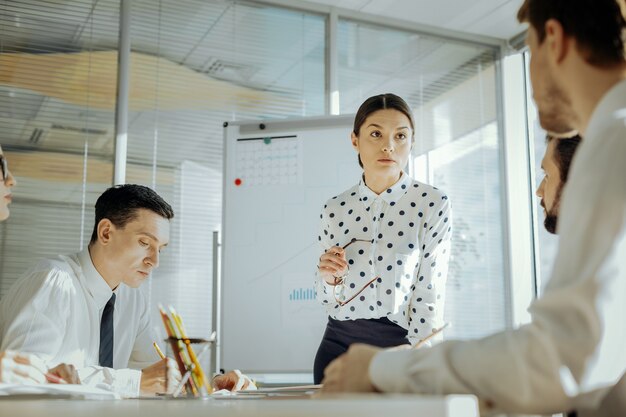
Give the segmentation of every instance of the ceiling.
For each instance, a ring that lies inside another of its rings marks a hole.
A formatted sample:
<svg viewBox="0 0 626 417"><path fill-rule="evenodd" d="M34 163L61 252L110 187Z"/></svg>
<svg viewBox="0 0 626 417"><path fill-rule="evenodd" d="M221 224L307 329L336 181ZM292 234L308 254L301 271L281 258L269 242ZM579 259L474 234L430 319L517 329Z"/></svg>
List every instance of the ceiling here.
<svg viewBox="0 0 626 417"><path fill-rule="evenodd" d="M340 21L337 48L342 112L353 112L363 98L381 91L400 91L414 105L434 99L473 75L484 60L491 61L490 48L410 33L411 25L428 25L507 40L524 29L514 18L521 0L268 0L251 1L213 0L133 0L131 35L131 79L129 127L129 157L149 164L156 131L161 141L176 143L159 158L171 165L201 155L220 154L222 143L221 126L224 120L259 118L320 115L324 113L324 68L325 36L323 15L264 7L268 4L311 11L336 7L349 10L342 17L373 16L387 16L402 23L403 30L382 29L374 25ZM85 136L90 139L90 153L112 154L114 135L114 102L120 0L23 0L0 2L0 122L0 142L15 148L83 152ZM226 82L232 87L229 94L215 95ZM182 135L188 139L182 143L175 140Z"/></svg>
<svg viewBox="0 0 626 417"><path fill-rule="evenodd" d="M368 14L402 20L423 25L428 25L451 30L498 38L504 40L509 40L524 31L524 25L517 23L516 14L523 0L388 0L311 0L307 2L353 10ZM299 3L306 4L304 0L293 0L289 2L296 8Z"/></svg>

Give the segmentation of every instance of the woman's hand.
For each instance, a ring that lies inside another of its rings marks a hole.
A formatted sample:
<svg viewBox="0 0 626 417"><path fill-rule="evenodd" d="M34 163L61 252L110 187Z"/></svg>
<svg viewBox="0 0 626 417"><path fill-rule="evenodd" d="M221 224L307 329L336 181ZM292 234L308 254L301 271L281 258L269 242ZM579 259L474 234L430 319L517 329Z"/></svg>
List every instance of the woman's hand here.
<svg viewBox="0 0 626 417"><path fill-rule="evenodd" d="M46 383L46 378L47 368L41 359L35 355L27 353L21 353L14 351L5 351L0 353L0 382L7 383Z"/></svg>
<svg viewBox="0 0 626 417"><path fill-rule="evenodd" d="M327 250L324 254L322 254L319 260L318 267L321 276L329 285L336 285L341 282L341 279L348 273L348 264L345 258L345 251L342 247L334 246Z"/></svg>

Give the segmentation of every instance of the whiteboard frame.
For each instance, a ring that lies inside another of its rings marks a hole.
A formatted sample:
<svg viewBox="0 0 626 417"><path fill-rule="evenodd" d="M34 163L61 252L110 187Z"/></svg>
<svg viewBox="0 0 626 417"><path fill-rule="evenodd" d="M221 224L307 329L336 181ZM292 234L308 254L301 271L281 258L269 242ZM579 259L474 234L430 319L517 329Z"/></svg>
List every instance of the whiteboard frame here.
<svg viewBox="0 0 626 417"><path fill-rule="evenodd" d="M226 300L223 299L224 290L223 279L227 270L225 260L228 244L228 231L226 219L229 201L227 190L231 180L228 176L229 141L233 141L242 136L257 134L266 136L287 131L296 131L316 129L329 129L345 127L353 127L355 114L347 115L338 115L314 117L278 119L268 119L233 121L224 122L223 145L223 178L222 201L222 233L220 245L220 266L218 275L213 279L217 279L220 290L216 297L219 297L218 323L216 347L216 369L221 370L223 366L224 334L224 305ZM276 370L262 373L254 373L255 379L262 382L274 383L277 379L291 383L300 384L312 383L312 373L290 372ZM320 309L324 308L320 303Z"/></svg>

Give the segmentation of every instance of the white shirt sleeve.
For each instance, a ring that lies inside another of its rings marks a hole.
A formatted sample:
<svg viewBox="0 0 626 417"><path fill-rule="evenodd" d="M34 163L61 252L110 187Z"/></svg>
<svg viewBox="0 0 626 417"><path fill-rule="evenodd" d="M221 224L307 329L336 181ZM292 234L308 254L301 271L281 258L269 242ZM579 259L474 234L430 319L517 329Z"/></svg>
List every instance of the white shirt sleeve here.
<svg viewBox="0 0 626 417"><path fill-rule="evenodd" d="M452 214L449 201L446 197L441 206L431 210L431 214L427 220L428 227L424 232L422 240L423 247L417 269L417 285L411 295L411 302L409 306L409 319L408 338L410 343L414 345L429 335L435 330L443 325L443 312L445 300L445 292L450 252L450 246L452 230ZM439 334L423 344L429 346L434 342L440 341L443 335Z"/></svg>
<svg viewBox="0 0 626 417"><path fill-rule="evenodd" d="M29 353L35 353L47 362L53 359L62 347L63 337L66 331L66 324L70 317L70 298L73 290L72 277L67 272L60 269L52 269L34 268L15 284L6 296L3 313L4 330L0 350L14 350ZM9 322L8 316L14 316L13 320Z"/></svg>
<svg viewBox="0 0 626 417"><path fill-rule="evenodd" d="M109 389L125 397L135 397L139 395L141 372L133 369L114 369L97 366L85 366L84 355L79 352L69 351L65 348L64 339L68 331L68 325L72 319L71 300L77 288L72 274L60 268L50 268L50 263L44 262L20 279L11 289L4 300L2 314L8 316L1 318L5 329L0 350L14 350L38 355L50 368L62 363L71 363L77 368L82 384L105 386ZM131 359L142 365L154 363L158 360L151 344L153 340L150 334L149 314L144 302L140 328ZM8 318L14 316L13 321Z"/></svg>
<svg viewBox="0 0 626 417"><path fill-rule="evenodd" d="M98 366L88 366L77 370L82 384L101 387L117 393L126 398L138 397L140 393L141 371L133 369L115 369Z"/></svg>
<svg viewBox="0 0 626 417"><path fill-rule="evenodd" d="M605 132L598 145L576 158L564 196L559 224L560 244L553 274L543 296L531 305L532 323L516 330L504 332L479 340L462 342L445 342L432 348L415 351L382 352L376 355L369 370L372 381L380 390L442 394L457 393L472 393L493 404L497 410L522 413L538 413L561 412L577 405L574 398L578 395L615 384L626 369L626 327L623 323L626 316L626 280L624 260L626 256L626 167L623 161L626 150L623 126L619 132Z"/></svg>

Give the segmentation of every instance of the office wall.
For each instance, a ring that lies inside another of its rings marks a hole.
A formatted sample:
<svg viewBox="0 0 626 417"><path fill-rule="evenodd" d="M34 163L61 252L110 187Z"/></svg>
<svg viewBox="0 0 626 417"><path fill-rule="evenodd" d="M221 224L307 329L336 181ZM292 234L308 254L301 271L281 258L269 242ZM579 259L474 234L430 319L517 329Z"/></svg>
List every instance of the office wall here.
<svg viewBox="0 0 626 417"><path fill-rule="evenodd" d="M489 216L492 245L502 244L503 238L497 227L500 218L500 168L498 164L502 138L495 122L498 112L493 49L340 18L337 38L338 68L326 69L326 16L248 2L185 0L135 0L132 7L127 181L150 185L172 203L177 214L172 226L172 245L163 252L161 267L144 288L152 303L172 304L183 312L189 332L202 337L209 332L213 249L208 236L221 225L222 122L232 120L322 115L328 111L326 84L330 71L337 71L341 113L354 113L362 100L373 94L392 91L406 98L415 110L417 142L415 157L435 150L444 155L476 133L484 139L470 159L480 168L475 171L459 171L461 165L450 164L426 169L427 178L445 186L458 177L468 181L467 188L490 197L482 201L470 201L461 194L450 196L462 214L467 207ZM25 268L39 257L80 250L90 237L95 198L111 184L113 167L114 117L116 98L119 0L77 0L63 3L30 0L0 3L0 139L17 179L12 219L0 226L0 297ZM506 278L493 254L484 265L492 270L502 288ZM457 246L458 256L474 256L475 247ZM485 296L503 302L507 294L498 290ZM460 276L464 283L482 282L483 277ZM481 309L481 298L471 299L468 308ZM481 101L467 99L462 86ZM504 326L500 320L489 329Z"/></svg>

